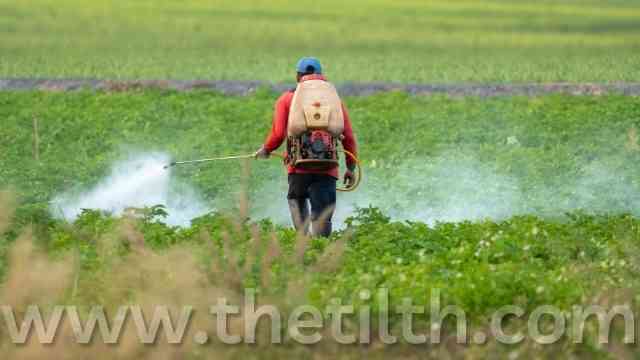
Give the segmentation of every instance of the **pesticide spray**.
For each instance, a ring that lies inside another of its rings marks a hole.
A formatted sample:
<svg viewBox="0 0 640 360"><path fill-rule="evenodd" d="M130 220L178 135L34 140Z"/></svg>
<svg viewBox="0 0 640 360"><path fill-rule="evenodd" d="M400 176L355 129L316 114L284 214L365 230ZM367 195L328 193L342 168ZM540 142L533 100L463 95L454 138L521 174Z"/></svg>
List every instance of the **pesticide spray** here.
<svg viewBox="0 0 640 360"><path fill-rule="evenodd" d="M132 207L138 208L159 205L166 205L169 216L165 221L171 225L188 226L191 219L213 210L212 206L207 206L198 192L188 185L171 178L171 170L165 167L170 158L167 154L159 153L147 153L137 155L114 164L109 175L90 190L79 193L65 193L53 199L52 204L52 210L55 215L68 220L74 220L85 209L97 209L107 211L119 216L126 209Z"/></svg>
<svg viewBox="0 0 640 360"><path fill-rule="evenodd" d="M139 208L157 205L164 205L169 215L165 222L170 225L185 226L190 225L190 220L215 209L203 201L201 195L190 186L171 177L171 169L176 165L199 164L217 161L245 159L254 158L255 154L249 154L225 156L192 160L170 162L170 156L162 153L148 153L136 155L114 164L109 175L88 191L80 192L68 192L54 198L51 203L52 213L58 217L73 221L86 209L102 210L119 216L128 208ZM356 189L361 179L362 173L358 164L358 174L355 185L345 188L338 188L339 191L352 191ZM285 155L273 153L275 159L281 159Z"/></svg>
<svg viewBox="0 0 640 360"><path fill-rule="evenodd" d="M481 160L471 152L454 149L447 149L434 156L409 158L396 162L386 161L382 159L368 161L366 175L362 181L362 189L353 194L338 196L338 203L333 221L336 228L343 228L345 219L354 215L357 208L376 207L396 221L417 221L432 225L441 222L479 221L487 219L497 221L518 215L535 215L545 217L561 217L568 212L585 211L592 213L629 213L636 216L640 215L640 184L623 169L614 167L605 160L579 164L581 170L573 176L561 176L549 185L538 182L529 182L524 178L499 170L493 163ZM286 225L291 221L286 202L282 194L286 192L286 183L267 179L255 194L253 219L267 218L279 224Z"/></svg>
<svg viewBox="0 0 640 360"><path fill-rule="evenodd" d="M487 219L498 220L521 214L534 214L544 216L557 216L580 209L640 214L640 187L630 179L626 179L615 169L611 169L601 164L585 164L583 176L553 188L537 185L532 188L523 188L521 179L501 173L488 164L465 152L449 151L427 159L408 159L389 170L386 163L369 162L368 176L361 181L366 185L362 191L339 196L334 222L335 228L343 228L345 218L353 215L356 208L375 206L396 220L416 220L432 225L440 221L452 222ZM247 158L253 158L253 154L228 156L169 163L170 155L159 153L136 155L115 164L108 176L88 191L66 193L55 197L52 203L53 214L73 221L85 209L100 209L119 215L128 207L142 207L164 204L170 216L164 221L171 225L188 226L191 219L214 210L222 210L204 201L202 196L191 186L171 177L172 166ZM286 183L274 167L272 180L258 180L260 185L251 195L251 219L268 218L279 224L289 225L290 217L285 197Z"/></svg>

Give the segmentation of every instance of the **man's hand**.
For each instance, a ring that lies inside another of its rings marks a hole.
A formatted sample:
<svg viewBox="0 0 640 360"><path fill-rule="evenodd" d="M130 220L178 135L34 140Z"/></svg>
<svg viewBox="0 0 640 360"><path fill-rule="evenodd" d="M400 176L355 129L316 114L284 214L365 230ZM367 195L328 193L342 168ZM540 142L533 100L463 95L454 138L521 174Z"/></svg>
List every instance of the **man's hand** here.
<svg viewBox="0 0 640 360"><path fill-rule="evenodd" d="M343 183L347 188L351 188L354 185L355 181L355 176L353 172L353 171L348 169L344 174Z"/></svg>
<svg viewBox="0 0 640 360"><path fill-rule="evenodd" d="M270 155L270 153L263 147L261 147L254 155L256 159L268 159Z"/></svg>

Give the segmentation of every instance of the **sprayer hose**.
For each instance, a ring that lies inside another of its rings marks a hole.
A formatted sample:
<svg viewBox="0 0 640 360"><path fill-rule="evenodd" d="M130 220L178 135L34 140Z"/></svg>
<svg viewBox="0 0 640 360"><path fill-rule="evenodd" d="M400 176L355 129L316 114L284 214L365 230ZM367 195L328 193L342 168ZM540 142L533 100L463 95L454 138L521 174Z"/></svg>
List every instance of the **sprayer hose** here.
<svg viewBox="0 0 640 360"><path fill-rule="evenodd" d="M339 150L353 159L356 165L357 170L357 174L355 182L354 182L351 186L342 188L338 188L335 190L342 192L350 192L355 190L359 185L361 181L362 177L362 170L360 162L358 158L352 153L346 150Z"/></svg>

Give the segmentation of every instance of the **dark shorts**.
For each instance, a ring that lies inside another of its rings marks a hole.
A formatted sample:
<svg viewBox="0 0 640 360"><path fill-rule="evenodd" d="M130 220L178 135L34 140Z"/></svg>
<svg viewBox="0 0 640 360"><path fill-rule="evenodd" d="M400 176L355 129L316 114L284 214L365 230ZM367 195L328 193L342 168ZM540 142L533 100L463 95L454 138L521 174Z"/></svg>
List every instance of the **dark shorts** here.
<svg viewBox="0 0 640 360"><path fill-rule="evenodd" d="M312 218L316 219L326 211L330 213L324 214L330 219L336 204L336 178L329 175L317 174L289 174L288 178L289 188L287 198L289 199L304 200L308 199L310 203Z"/></svg>

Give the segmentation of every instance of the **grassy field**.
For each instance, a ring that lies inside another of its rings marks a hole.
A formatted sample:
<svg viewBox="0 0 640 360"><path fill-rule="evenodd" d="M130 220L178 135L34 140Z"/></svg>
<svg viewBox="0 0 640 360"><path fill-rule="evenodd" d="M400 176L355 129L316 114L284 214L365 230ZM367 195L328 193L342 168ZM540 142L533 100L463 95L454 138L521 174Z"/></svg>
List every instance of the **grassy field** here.
<svg viewBox="0 0 640 360"><path fill-rule="evenodd" d="M556 96L481 99L477 98L413 97L398 93L346 99L360 143L367 178L361 190L340 197L340 208L351 216L343 222L347 228L328 239L299 239L290 228L272 223L287 210L283 201L285 180L280 164L268 161L252 161L249 179L238 162L179 168L171 176L195 186L208 204L220 211L197 218L190 227L178 228L164 225L162 208L142 209L136 217L117 218L95 211L86 211L73 223L53 218L49 201L60 192L89 189L108 173L112 163L136 152L159 151L181 158L248 152L259 146L269 125L271 106L277 95L263 90L250 97L228 97L209 92L134 91L126 92L32 92L0 93L0 151L3 155L0 184L10 187L18 198L14 208L0 192L0 271L5 279L0 299L21 309L27 304L101 304L112 311L122 303L207 306L216 295L241 300L243 286L258 288L263 299L286 309L305 301L323 308L333 296L362 309L370 305L375 314L381 306L377 300L362 301L360 291L389 287L394 305L400 297L410 297L418 304L430 304L427 294L434 289L441 291L442 305L455 304L466 310L471 331L486 329L489 313L506 304L520 305L527 313L543 303L567 312L576 304L630 304L637 310L640 183L637 164L640 154L637 132L640 102L631 96L586 97ZM485 345L458 346L448 341L425 352L406 344L384 349L376 339L371 347L357 348L327 343L314 347L287 346L237 347L187 345L175 347L131 345L122 347L75 346L65 337L52 346L3 347L3 353L13 357L25 354L107 357L154 358L159 350L198 359L213 356L225 358L340 357L345 358L399 356L414 358L509 356L520 357L562 355L604 358L631 354L638 349L621 345L621 324L614 324L611 346L596 344L596 327L588 325L585 343L576 344L566 337L554 345L539 347L530 338L515 346L503 346L491 340ZM243 182L253 205L248 215L264 221L246 220L241 210ZM39 160L33 153L33 118L38 118ZM417 332L429 329L428 314L416 323ZM192 329L212 328L211 323L201 317ZM400 318L391 318L392 331L399 334ZM525 323L513 320L510 330L524 329ZM356 332L357 323L347 319L346 328ZM447 325L443 331L450 338L453 330ZM366 208L353 211L352 203Z"/></svg>
<svg viewBox="0 0 640 360"><path fill-rule="evenodd" d="M638 211L639 168L631 165L638 161L637 131L640 103L636 98L622 96L588 97L556 96L482 99L478 98L416 97L397 93L346 99L362 149L366 178L361 192L344 196L343 204L374 205L408 218L429 222L435 219L450 220L532 213L555 215L582 208L595 211ZM264 91L249 97L228 97L203 91L190 93L146 91L142 92L108 93L79 92L67 93L28 92L0 93L0 115L4 123L0 133L0 148L5 165L0 170L0 183L16 187L27 204L45 204L59 191L87 188L107 174L113 162L133 154L154 151L167 153L177 160L220 155L250 153L260 146L269 128L274 94ZM193 183L206 199L220 209L236 202L242 172L238 162L219 162L214 164L175 168L175 178ZM265 206L277 201L286 184L281 167L275 160L252 163L251 192L259 198L255 206ZM256 212L262 216L287 220L286 211L277 211L281 204ZM38 118L39 160L34 160L33 147L33 118Z"/></svg>
<svg viewBox="0 0 640 360"><path fill-rule="evenodd" d="M451 82L638 81L640 38L640 5L635 1L614 0L598 1L543 1L534 3L523 1L418 1L412 0L390 1L268 1L140 1L106 0L97 1L67 0L2 1L0 6L0 77L39 77L217 79L291 81L293 65L300 56L316 55L325 63L326 73L338 82L362 81L429 82Z"/></svg>

